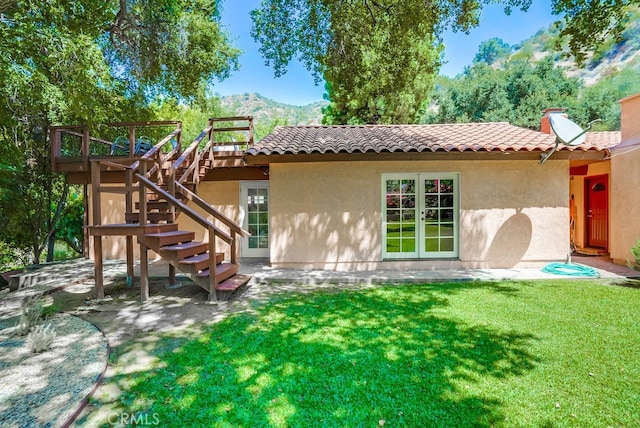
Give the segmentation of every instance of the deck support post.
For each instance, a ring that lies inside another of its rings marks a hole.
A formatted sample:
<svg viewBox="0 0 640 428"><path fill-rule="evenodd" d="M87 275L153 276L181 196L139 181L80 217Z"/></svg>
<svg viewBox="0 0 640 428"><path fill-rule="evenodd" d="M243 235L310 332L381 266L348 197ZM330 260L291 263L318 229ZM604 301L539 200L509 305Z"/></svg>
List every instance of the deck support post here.
<svg viewBox="0 0 640 428"><path fill-rule="evenodd" d="M176 278L176 267L171 264L169 264L169 276L168 281L169 287L174 287L178 284Z"/></svg>
<svg viewBox="0 0 640 428"><path fill-rule="evenodd" d="M126 280L128 286L132 286L134 282L134 249L133 236L128 235L130 236L126 236L126 256L127 272L127 276Z"/></svg>
<svg viewBox="0 0 640 428"><path fill-rule="evenodd" d="M140 242L140 289L141 301L145 301L148 300L149 296L148 260L148 247L144 244Z"/></svg>
<svg viewBox="0 0 640 428"><path fill-rule="evenodd" d="M102 250L102 236L94 236L94 272L95 280L96 296L99 300L105 297L104 288L103 267Z"/></svg>

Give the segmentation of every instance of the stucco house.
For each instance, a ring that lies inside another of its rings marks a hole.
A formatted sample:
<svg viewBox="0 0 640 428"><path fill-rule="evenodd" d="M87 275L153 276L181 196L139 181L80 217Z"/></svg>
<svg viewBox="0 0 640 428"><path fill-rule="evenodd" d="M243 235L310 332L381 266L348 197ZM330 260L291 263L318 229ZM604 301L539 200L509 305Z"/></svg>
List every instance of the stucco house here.
<svg viewBox="0 0 640 428"><path fill-rule="evenodd" d="M334 270L484 268L537 267L553 261L565 261L572 250L609 253L617 263L626 263L632 246L640 236L640 225L632 216L640 210L640 199L634 190L640 184L635 147L640 137L640 95L622 100L622 132L588 132L585 143L575 147L562 146L542 164L541 155L552 150L557 140L549 125L550 115L563 113L557 109L547 109L541 119L540 132L503 123L367 126L281 126L259 142L229 154L228 147L209 146L210 159L196 184L198 197L211 207L178 208L182 211L193 210L193 214L178 217L179 228L189 230L198 241L210 241L225 260L259 257L278 268L329 269ZM165 254L137 232L120 233L129 237L125 246L118 234L101 233L97 226L133 221L132 200L89 190L94 202L87 210L92 212L94 235L100 236L100 257L119 258L153 249L165 258ZM208 239L215 229L202 227L202 217L218 227L229 220L242 227L235 239ZM92 189L99 189L100 174L88 175L91 162L85 159L82 171L74 173L77 182L92 183ZM131 236L139 236L140 250L132 249ZM158 168L171 160L167 157L157 161ZM211 214L212 209L224 216L221 221ZM102 165L102 175L114 164Z"/></svg>

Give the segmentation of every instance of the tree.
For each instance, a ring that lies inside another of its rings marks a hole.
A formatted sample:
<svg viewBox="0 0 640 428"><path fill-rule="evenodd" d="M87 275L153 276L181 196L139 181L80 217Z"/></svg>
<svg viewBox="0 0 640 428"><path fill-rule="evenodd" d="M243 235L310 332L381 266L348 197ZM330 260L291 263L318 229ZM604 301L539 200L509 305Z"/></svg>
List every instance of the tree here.
<svg viewBox="0 0 640 428"><path fill-rule="evenodd" d="M561 38L558 44L567 39L570 51L578 63L582 63L588 57L589 53L594 51L608 40L619 38L640 4L640 0L613 0L609 1L577 0L553 0L552 5L553 13L557 15L563 15L564 25L560 33Z"/></svg>
<svg viewBox="0 0 640 428"><path fill-rule="evenodd" d="M555 67L551 57L534 64L519 59L506 62L503 69L495 69L483 62L477 63L467 69L463 75L451 81L443 91L437 95L437 103L439 107L437 113L426 114L421 121L430 123L506 121L516 125L535 129L539 127L541 113L545 108L558 106L573 108L581 86L577 79L566 77L560 68Z"/></svg>
<svg viewBox="0 0 640 428"><path fill-rule="evenodd" d="M17 248L30 250L33 263L39 263L44 247L52 245L69 190L62 178L51 173L48 145L48 126L55 124L82 123L92 124L105 121L150 119L152 112L146 106L148 98L156 94L191 99L199 98L213 80L226 77L237 65L238 51L231 46L219 24L218 3L212 0L166 0L162 2L143 0L98 1L94 0L52 0L47 2L5 1L0 4L0 154L7 167L1 174L12 184L2 188L0 194L0 220L4 226L0 232L0 238Z"/></svg>
<svg viewBox="0 0 640 428"><path fill-rule="evenodd" d="M319 79L323 76L327 83L328 97L332 104L325 110L325 123L414 123L419 106L427 97L440 67L442 46L440 36L444 28L451 27L455 30L467 31L478 23L481 9L488 1L469 1L457 2L445 0L426 2L419 0L363 0L347 2L336 0L262 0L258 8L252 12L253 23L252 35L261 45L260 50L268 63L273 65L276 76L283 74L290 60L295 56ZM529 1L506 0L507 7L516 6L527 9Z"/></svg>
<svg viewBox="0 0 640 428"><path fill-rule="evenodd" d="M474 63L483 62L489 65L493 64L498 60L507 58L512 50L511 46L500 38L494 37L480 43L478 51L473 60Z"/></svg>

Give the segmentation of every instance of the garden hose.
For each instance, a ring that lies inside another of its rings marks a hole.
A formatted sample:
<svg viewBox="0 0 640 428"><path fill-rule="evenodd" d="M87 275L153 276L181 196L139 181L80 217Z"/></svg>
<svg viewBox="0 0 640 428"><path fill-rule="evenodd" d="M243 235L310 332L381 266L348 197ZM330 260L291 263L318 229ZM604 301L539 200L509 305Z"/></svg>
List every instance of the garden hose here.
<svg viewBox="0 0 640 428"><path fill-rule="evenodd" d="M596 270L590 267L581 265L555 262L549 264L542 268L542 271L547 273L559 275L572 276L584 276L595 277L599 276Z"/></svg>

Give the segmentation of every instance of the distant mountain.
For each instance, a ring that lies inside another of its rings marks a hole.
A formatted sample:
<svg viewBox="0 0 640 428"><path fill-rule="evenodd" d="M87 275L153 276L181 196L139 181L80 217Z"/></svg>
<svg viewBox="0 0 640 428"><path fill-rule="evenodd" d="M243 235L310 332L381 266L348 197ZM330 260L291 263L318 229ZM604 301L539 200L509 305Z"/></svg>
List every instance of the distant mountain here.
<svg viewBox="0 0 640 428"><path fill-rule="evenodd" d="M255 123L267 125L273 123L293 125L318 124L322 124L322 113L321 109L329 104L327 101L321 101L303 106L298 106L281 103L270 99L256 93L247 93L240 95L221 96L221 104L224 109L232 114L243 116L253 116Z"/></svg>

